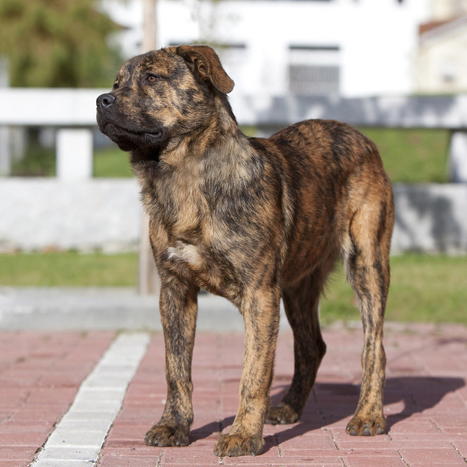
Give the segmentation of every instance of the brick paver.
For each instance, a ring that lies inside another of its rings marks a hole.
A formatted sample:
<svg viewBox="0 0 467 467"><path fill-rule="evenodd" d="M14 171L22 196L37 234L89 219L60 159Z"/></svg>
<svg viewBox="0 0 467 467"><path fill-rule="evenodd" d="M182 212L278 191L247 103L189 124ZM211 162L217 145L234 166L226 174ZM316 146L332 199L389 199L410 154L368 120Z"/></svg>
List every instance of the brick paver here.
<svg viewBox="0 0 467 467"><path fill-rule="evenodd" d="M26 466L31 462L37 449L43 445L54 426L62 417L72 403L81 383L99 360L112 341L115 332L93 332L89 333L77 332L27 332L9 333L1 332L0 337L0 466Z"/></svg>
<svg viewBox="0 0 467 467"><path fill-rule="evenodd" d="M388 324L386 332L385 345L388 359L385 410L389 425L389 434L372 438L349 437L344 430L356 406L361 377L360 356L362 345L362 330L333 327L323 330L328 349L301 422L293 425L265 427L266 448L263 454L257 457L217 458L212 453L220 431L227 431L233 420L238 402L238 385L242 368L243 338L241 334L197 334L193 368L195 421L192 429L190 446L182 448L146 447L143 442L144 433L160 416L166 396L163 341L161 334L154 334L144 357L127 391L122 407L115 420L101 452L99 465L103 467L136 466L166 467L183 465L193 467L215 465L308 466L318 465L355 467L467 466L467 332L463 326L397 325ZM69 407L81 381L85 378L110 344L114 334L102 332L78 333L21 333L0 333L0 466L27 466L56 423ZM282 333L279 338L272 398L278 401L290 382L293 366L292 339L290 333Z"/></svg>

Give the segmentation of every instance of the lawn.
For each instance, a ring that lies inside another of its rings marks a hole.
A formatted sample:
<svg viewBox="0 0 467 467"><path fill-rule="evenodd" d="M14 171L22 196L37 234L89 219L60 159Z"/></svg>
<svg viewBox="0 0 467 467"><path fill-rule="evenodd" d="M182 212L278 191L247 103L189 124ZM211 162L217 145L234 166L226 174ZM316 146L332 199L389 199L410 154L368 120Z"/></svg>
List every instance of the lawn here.
<svg viewBox="0 0 467 467"><path fill-rule="evenodd" d="M386 168L392 181L398 183L412 183L447 182L447 158L450 136L449 130L425 129L399 129L361 128L361 131L376 143L380 151ZM93 173L94 177L132 177L133 173L130 166L127 153L121 152L115 144L107 148L100 148L95 151ZM13 166L13 175L28 176L55 176L55 167L53 149L44 149L36 146L31 149L31 155ZM249 135L254 135L254 128L245 128L245 132Z"/></svg>
<svg viewBox="0 0 467 467"><path fill-rule="evenodd" d="M136 253L105 254L101 253L83 254L72 251L70 252L42 253L32 253L4 254L0 255L0 286L5 285L10 286L81 287L116 287L135 286L137 280L138 258Z"/></svg>
<svg viewBox="0 0 467 467"><path fill-rule="evenodd" d="M449 130L429 129L395 129L361 128L362 132L377 144L385 167L392 181L399 183L442 183L447 181L447 161L450 138Z"/></svg>
<svg viewBox="0 0 467 467"><path fill-rule="evenodd" d="M95 151L93 162L94 163L93 172L94 177L108 177L112 178L127 177L133 177L134 175L130 165L128 153L121 151L117 146L112 144L110 147L101 149Z"/></svg>
<svg viewBox="0 0 467 467"><path fill-rule="evenodd" d="M467 257L434 256L413 254L391 257L392 279L387 309L387 319L391 321L454 322L467 324L467 314L464 307L467 302ZM82 254L75 252L58 253L8 254L0 255L0 286L67 286L118 287L122 286L135 287L137 279L137 266L138 258L136 253L126 253L110 255L100 253ZM341 266L331 278L325 298L321 301L321 316L324 323L331 323L337 320L351 321L360 319L350 287L345 280Z"/></svg>
<svg viewBox="0 0 467 467"><path fill-rule="evenodd" d="M425 129L397 129L361 128L362 132L376 143L380 151L386 169L392 181L399 183L422 183L427 182L442 183L447 181L447 157L450 138L450 134L448 130ZM96 151L94 162L94 177L125 177L133 175L128 163L128 156L116 147ZM255 132L250 128L245 131L250 135Z"/></svg>
<svg viewBox="0 0 467 467"><path fill-rule="evenodd" d="M455 322L467 324L466 304L467 300L467 256L454 257L439 255L406 254L391 257L391 283L387 307L386 318L391 321L446 322ZM355 305L352 290L345 280L344 269L340 267L331 279L324 299L321 304L321 315L323 322L331 322L340 319L348 321L359 319L359 312Z"/></svg>

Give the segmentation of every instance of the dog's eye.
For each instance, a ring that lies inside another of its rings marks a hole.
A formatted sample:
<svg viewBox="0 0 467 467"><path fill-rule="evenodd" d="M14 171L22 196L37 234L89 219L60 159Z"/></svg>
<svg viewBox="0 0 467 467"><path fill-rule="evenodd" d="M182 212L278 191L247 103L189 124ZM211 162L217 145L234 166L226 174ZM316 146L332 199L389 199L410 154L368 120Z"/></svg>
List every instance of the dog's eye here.
<svg viewBox="0 0 467 467"><path fill-rule="evenodd" d="M117 81L115 81L113 85L113 89L118 89L119 85Z"/></svg>
<svg viewBox="0 0 467 467"><path fill-rule="evenodd" d="M148 74L146 78L146 79L149 83L153 83L158 81L162 79L161 77L154 74Z"/></svg>

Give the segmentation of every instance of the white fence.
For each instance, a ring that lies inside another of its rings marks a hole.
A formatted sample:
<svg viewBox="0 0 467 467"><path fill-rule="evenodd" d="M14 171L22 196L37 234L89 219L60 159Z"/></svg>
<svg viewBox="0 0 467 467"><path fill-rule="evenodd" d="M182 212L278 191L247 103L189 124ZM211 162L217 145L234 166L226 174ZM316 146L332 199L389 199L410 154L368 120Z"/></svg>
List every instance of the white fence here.
<svg viewBox="0 0 467 467"><path fill-rule="evenodd" d="M0 126L44 126L57 127L56 138L56 151L57 177L66 180L81 180L90 178L92 174L93 140L92 128L96 126L96 99L99 94L106 91L93 89L41 89L29 88L25 89L3 88L0 92ZM10 167L10 157L8 146L5 142L0 145L0 174L8 174ZM3 139L7 138L7 134L3 133Z"/></svg>
<svg viewBox="0 0 467 467"><path fill-rule="evenodd" d="M97 179L64 183L58 179L40 179L7 178L0 180L0 251L55 249L74 249L85 251L96 249L112 252L132 249L136 250L140 241L142 226L142 218L138 184L132 179ZM460 253L467 253L467 184L442 184L436 185L395 185L396 223L393 238L393 252L418 251Z"/></svg>
<svg viewBox="0 0 467 467"><path fill-rule="evenodd" d="M467 95L447 97L389 97L345 99L307 96L295 97L258 98L234 94L231 98L231 104L240 124L256 126L260 128L275 129L294 122L310 118L320 118L341 120L356 126L415 128L443 128L453 131L450 153L450 177L453 182L467 182ZM57 172L58 178L70 180L91 178L92 172L92 129L96 126L95 117L96 111L95 101L98 95L109 90L99 89L17 89L5 88L0 90L0 126L50 126L57 127ZM0 168L8 165L5 148L0 143Z"/></svg>
<svg viewBox="0 0 467 467"><path fill-rule="evenodd" d="M136 180L92 180L92 135L95 128L95 99L104 89L74 90L0 89L0 126L52 126L57 128L57 179L0 178L0 250L21 249L63 248L117 250L137 247L141 233L141 211ZM416 128L447 128L453 131L450 156L451 179L456 182L467 182L467 95L452 97L400 97L349 99L331 99L311 97L260 99L234 95L230 99L239 123L246 125L255 125L266 132L296 121L308 118L332 118L360 126ZM396 226L393 239L393 251L398 252L411 250L428 251L467 252L467 183L442 185L395 186L396 204Z"/></svg>
<svg viewBox="0 0 467 467"><path fill-rule="evenodd" d="M75 249L83 251L96 249L111 252L132 249L136 249L139 241L142 220L138 185L135 179L93 179L80 181L66 182L57 178L5 178L0 180L0 251L23 250L29 251L47 249Z"/></svg>

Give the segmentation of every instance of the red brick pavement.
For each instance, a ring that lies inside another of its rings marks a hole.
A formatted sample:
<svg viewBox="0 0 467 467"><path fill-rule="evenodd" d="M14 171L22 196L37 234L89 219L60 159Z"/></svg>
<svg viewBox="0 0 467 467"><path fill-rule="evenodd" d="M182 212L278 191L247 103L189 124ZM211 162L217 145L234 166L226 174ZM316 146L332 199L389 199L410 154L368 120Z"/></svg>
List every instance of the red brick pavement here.
<svg viewBox="0 0 467 467"><path fill-rule="evenodd" d="M25 332L11 333L1 332L0 337L0 467L27 466L32 460L37 449L43 445L54 426L69 408L81 383L99 360L114 338L115 332L94 332L90 333L74 332Z"/></svg>
<svg viewBox="0 0 467 467"><path fill-rule="evenodd" d="M465 327L448 326L439 331L434 326L419 325L407 327L388 326L385 343L388 357L388 375L385 407L391 434L374 438L356 438L345 435L345 427L356 406L361 375L360 358L362 343L361 330L327 329L325 333L328 351L319 373L318 380L301 422L290 426L265 427L266 450L261 456L254 457L217 459L212 454L220 429L228 430L237 407L238 384L241 372L243 341L242 335L197 335L194 357L194 393L195 421L191 435L191 446L184 448L158 448L145 446L142 441L145 432L161 414L165 397L163 343L160 335L154 338L129 389L121 412L115 421L101 456L101 465L107 467L132 466L187 466L232 465L297 466L313 465L357 467L362 466L465 466L467 454L467 335ZM290 334L282 334L279 339L273 394L274 399L280 399L292 376L292 342Z"/></svg>
<svg viewBox="0 0 467 467"><path fill-rule="evenodd" d="M161 335L154 335L140 366L128 389L122 408L115 420L101 454L99 465L103 467L152 467L229 465L294 466L312 465L358 467L467 466L467 329L461 326L388 325L385 341L388 362L385 408L390 430L389 435L367 438L351 437L345 434L345 427L356 406L361 375L360 356L362 345L362 329L326 328L324 334L328 349L301 422L286 426L265 426L266 451L258 457L228 458L219 459L212 454L220 430L228 430L237 407L243 348L243 335L198 333L195 348L193 377L195 388L194 397L195 417L190 446L183 448L146 447L142 441L146 431L161 415L165 397L163 342ZM36 451L45 441L54 424L68 408L80 383L109 345L114 333L93 332L83 335L77 332L57 333L0 333L0 466L27 466ZM278 400L291 380L293 365L291 334L283 333L279 339L272 399Z"/></svg>

